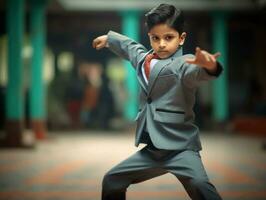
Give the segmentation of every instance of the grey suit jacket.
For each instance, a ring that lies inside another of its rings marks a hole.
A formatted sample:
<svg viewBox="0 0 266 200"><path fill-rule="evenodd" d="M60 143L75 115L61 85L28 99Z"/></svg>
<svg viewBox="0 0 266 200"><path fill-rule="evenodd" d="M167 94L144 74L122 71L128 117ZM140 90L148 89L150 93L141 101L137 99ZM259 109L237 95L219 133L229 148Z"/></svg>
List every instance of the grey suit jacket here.
<svg viewBox="0 0 266 200"><path fill-rule="evenodd" d="M108 44L110 49L119 56L130 61L132 65L136 70L137 79L140 84L139 109L136 119L137 123L135 145L138 146L141 142L145 143L145 129L146 129L154 146L160 149L181 150L191 149L196 151L201 150L201 146L199 138L199 128L193 123L194 117L193 107L195 102L195 94L197 86L199 86L201 82L211 80L217 77L222 72L222 67L218 63L218 71L214 74L208 73L204 68L194 65L186 63L185 58L194 55L182 55L182 48L179 48L174 55L166 59L159 60L155 65L150 74L148 85L144 80L141 70L146 55L152 52L153 50L148 51L144 46L125 36L109 30L108 35Z"/></svg>

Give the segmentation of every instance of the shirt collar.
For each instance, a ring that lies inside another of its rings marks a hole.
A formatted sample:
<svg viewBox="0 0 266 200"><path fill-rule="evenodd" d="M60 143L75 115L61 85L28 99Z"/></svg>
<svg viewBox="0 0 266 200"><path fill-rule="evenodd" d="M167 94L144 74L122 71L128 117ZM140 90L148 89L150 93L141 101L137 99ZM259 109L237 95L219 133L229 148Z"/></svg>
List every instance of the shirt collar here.
<svg viewBox="0 0 266 200"><path fill-rule="evenodd" d="M175 58L179 57L183 55L183 49L181 45L180 48L179 46L175 53L171 56L169 57L174 58Z"/></svg>

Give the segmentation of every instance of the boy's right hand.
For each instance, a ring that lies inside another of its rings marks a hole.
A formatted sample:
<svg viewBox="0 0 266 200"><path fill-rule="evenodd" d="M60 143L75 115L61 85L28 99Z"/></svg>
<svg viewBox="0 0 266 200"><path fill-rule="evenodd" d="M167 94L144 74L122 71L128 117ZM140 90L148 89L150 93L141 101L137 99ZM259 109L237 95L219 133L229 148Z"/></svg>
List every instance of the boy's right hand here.
<svg viewBox="0 0 266 200"><path fill-rule="evenodd" d="M108 47L107 39L107 35L104 35L100 36L94 39L92 44L93 48L97 48L95 49L99 50L105 47Z"/></svg>

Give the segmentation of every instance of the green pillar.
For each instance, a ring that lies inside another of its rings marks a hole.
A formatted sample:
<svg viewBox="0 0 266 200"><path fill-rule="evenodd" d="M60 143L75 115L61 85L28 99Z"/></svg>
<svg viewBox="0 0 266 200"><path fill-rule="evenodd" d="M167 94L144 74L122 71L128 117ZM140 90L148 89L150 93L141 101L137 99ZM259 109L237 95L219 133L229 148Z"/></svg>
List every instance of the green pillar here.
<svg viewBox="0 0 266 200"><path fill-rule="evenodd" d="M8 64L8 71L7 69L8 77L7 83L6 102L6 129L7 135L5 145L10 146L20 146L21 144L23 128L24 108L24 90L23 92L22 53L23 36L24 28L24 0L9 0L5 2L7 7L6 20L8 40L8 56L7 60Z"/></svg>
<svg viewBox="0 0 266 200"><path fill-rule="evenodd" d="M45 14L46 0L30 0L30 32L32 48L33 50L31 68L31 73L30 96L30 114L32 125L33 130L35 133L36 137L40 139L44 137L44 130L45 132L44 123L46 106L45 101L45 89L43 77L44 50L45 48L45 35L46 31Z"/></svg>
<svg viewBox="0 0 266 200"><path fill-rule="evenodd" d="M213 114L214 118L217 122L221 122L226 120L227 119L229 114L228 97L228 39L227 14L223 12L218 12L213 14L213 44L214 52L220 51L221 55L218 59L221 64L223 65L224 69L223 73L218 79L214 81L213 90Z"/></svg>
<svg viewBox="0 0 266 200"><path fill-rule="evenodd" d="M127 120L131 121L136 117L138 105L138 85L135 71L129 62L125 61L126 73L126 88L128 93L128 97L124 108L124 115ZM137 11L124 11L126 12L122 12L122 33L127 36L137 41L139 40L139 12Z"/></svg>

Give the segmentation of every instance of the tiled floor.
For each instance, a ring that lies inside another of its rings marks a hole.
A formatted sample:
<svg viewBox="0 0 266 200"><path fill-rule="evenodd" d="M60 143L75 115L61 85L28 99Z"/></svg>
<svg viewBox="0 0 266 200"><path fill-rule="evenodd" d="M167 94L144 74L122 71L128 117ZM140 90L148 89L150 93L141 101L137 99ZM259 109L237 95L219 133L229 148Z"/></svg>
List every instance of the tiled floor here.
<svg viewBox="0 0 266 200"><path fill-rule="evenodd" d="M24 149L0 149L0 200L64 200L100 200L101 180L104 173L114 165L139 149L134 147L134 133L113 133L89 132L74 132L65 134L61 133L49 133L50 138L40 142L34 150ZM210 178L224 199L231 200L261 200L266 199L266 152L261 149L263 139L247 137L230 134L206 133L201 136L203 147L201 154ZM180 184L171 174L169 174L132 186L128 188L127 196L129 200L141 199L164 200L188 200L189 198Z"/></svg>

